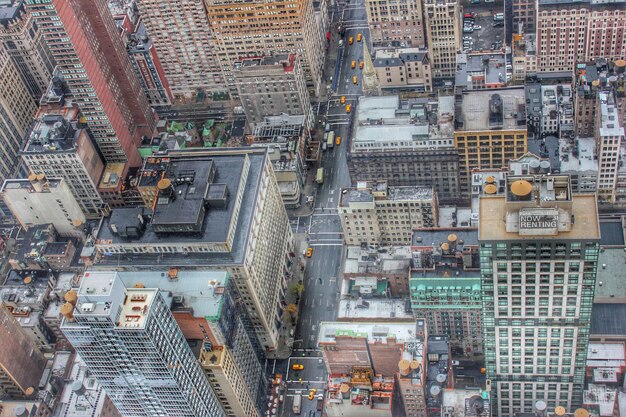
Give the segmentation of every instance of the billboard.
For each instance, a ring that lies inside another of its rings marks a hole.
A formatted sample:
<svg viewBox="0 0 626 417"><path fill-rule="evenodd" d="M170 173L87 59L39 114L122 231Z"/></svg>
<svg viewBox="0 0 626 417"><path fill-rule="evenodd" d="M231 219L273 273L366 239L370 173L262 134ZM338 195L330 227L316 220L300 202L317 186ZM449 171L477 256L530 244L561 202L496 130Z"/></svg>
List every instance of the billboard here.
<svg viewBox="0 0 626 417"><path fill-rule="evenodd" d="M519 234L528 236L539 235L558 235L558 223L559 217L557 209L532 209L526 210L522 209L519 213Z"/></svg>

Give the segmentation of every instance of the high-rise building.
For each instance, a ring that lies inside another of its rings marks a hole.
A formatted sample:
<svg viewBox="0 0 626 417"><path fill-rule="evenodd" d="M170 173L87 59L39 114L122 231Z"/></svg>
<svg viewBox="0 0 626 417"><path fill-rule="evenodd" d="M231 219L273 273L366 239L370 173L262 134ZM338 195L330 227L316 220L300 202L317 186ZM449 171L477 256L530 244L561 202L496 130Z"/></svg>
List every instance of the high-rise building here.
<svg viewBox="0 0 626 417"><path fill-rule="evenodd" d="M375 181L383 179L391 186L412 186L417 185L435 188L440 201L452 201L459 198L459 169L458 158L454 145L454 98L450 96L442 96L435 100L424 98L405 100L400 100L399 96L385 96L381 97L361 97L356 111L348 159L348 165L352 181Z"/></svg>
<svg viewBox="0 0 626 417"><path fill-rule="evenodd" d="M143 176L152 178L152 187L158 192L151 210L145 208L113 210L111 216L105 219L97 233L97 266L115 265L120 269L152 268L156 265L176 265L180 268L227 270L235 282L250 316L254 330L263 348L270 350L277 348L283 313L283 302L293 257L293 237L274 172L266 149L257 147L216 150L176 151L149 158L154 164L150 170L144 170ZM148 191L148 181L141 187Z"/></svg>
<svg viewBox="0 0 626 417"><path fill-rule="evenodd" d="M19 159L19 148L36 112L37 107L29 92L28 88L18 69L9 55L4 45L0 44L0 181L12 177L15 173Z"/></svg>
<svg viewBox="0 0 626 417"><path fill-rule="evenodd" d="M599 202L612 204L617 201L618 195L624 198L624 190L617 188L618 176L621 169L621 164L624 162L623 157L624 128L619 121L617 108L614 95L609 92L599 92L598 97L599 109L596 109L596 129L595 136L597 149L598 171L597 191Z"/></svg>
<svg viewBox="0 0 626 417"><path fill-rule="evenodd" d="M31 173L28 179L11 179L5 180L0 192L2 198L20 224L24 227L52 223L57 231L62 235L67 236L76 235L76 226L86 223L86 219L80 205L74 197L70 188L65 180L61 178L48 178L43 174L37 174Z"/></svg>
<svg viewBox="0 0 626 417"><path fill-rule="evenodd" d="M165 76L175 100L191 99L196 97L200 90L207 94L215 96L227 92L225 83L220 64L216 57L216 41L213 37L210 30L210 15L208 20L203 0L141 0L138 4L140 14L148 35L155 48Z"/></svg>
<svg viewBox="0 0 626 417"><path fill-rule="evenodd" d="M20 398L34 394L47 362L43 354L31 339L25 334L20 325L4 306L0 305L0 349L0 389L3 394L13 398Z"/></svg>
<svg viewBox="0 0 626 417"><path fill-rule="evenodd" d="M410 243L413 229L424 227L436 227L438 222L438 204L436 192L431 188L417 186L389 187L386 182L382 181L377 183L357 182L357 187L353 188L342 189L338 210L346 244L350 245L371 244L380 244L405 245Z"/></svg>
<svg viewBox="0 0 626 417"><path fill-rule="evenodd" d="M250 322L245 306L230 275L226 271L208 270L197 271L168 269L164 267L162 270L140 271L123 271L117 272L110 270L96 271L104 282L118 276L127 288L142 286L170 293L172 297L171 312L197 357L212 387L227 414L248 417L259 417L267 402L265 387L266 381L263 365L264 355ZM190 297L191 292L196 296Z"/></svg>
<svg viewBox="0 0 626 417"><path fill-rule="evenodd" d="M481 321L482 311L478 235L477 230L464 228L456 230L444 229L431 229L415 230L411 244L413 259L409 280L411 304L415 317L423 317L426 321L429 332L440 335L448 335L453 356L480 356L483 352L483 339Z"/></svg>
<svg viewBox="0 0 626 417"><path fill-rule="evenodd" d="M162 293L156 288L126 288L117 275L111 279L109 272L104 272L106 279L100 273L91 271L84 274L76 301L66 303L61 310L64 316L61 329L121 414L146 417L161 415L185 417L222 416L226 415L198 362L175 320Z"/></svg>
<svg viewBox="0 0 626 417"><path fill-rule="evenodd" d="M432 68L432 76L435 78L454 78L456 70L456 54L461 48L461 26L460 6L458 0L424 0L424 7L426 30L426 35Z"/></svg>
<svg viewBox="0 0 626 417"><path fill-rule="evenodd" d="M106 208L97 188L104 170L104 164L94 144L87 126L82 123L78 107L65 92L65 83L56 75L52 81L49 89L40 102L40 106L33 125L25 140L21 155L27 169L33 174L44 174L49 178L63 178L87 218L99 218Z"/></svg>
<svg viewBox="0 0 626 417"><path fill-rule="evenodd" d="M423 47L425 43L422 10L422 0L412 0L400 3L377 0L366 0L365 4L370 31L372 44L375 46L390 46L392 41L401 42L403 47Z"/></svg>
<svg viewBox="0 0 626 417"><path fill-rule="evenodd" d="M26 86L34 100L38 100L45 91L50 80L55 65L41 32L31 14L27 10L22 0L11 0L3 2L0 6L0 42L4 44Z"/></svg>
<svg viewBox="0 0 626 417"><path fill-rule="evenodd" d="M464 91L457 100L455 121L456 129L454 133L455 145L458 153L461 194L464 198L469 198L471 186L471 169L486 169L506 167L511 159L521 158L527 151L527 137L525 92L523 86L490 90L478 90Z"/></svg>
<svg viewBox="0 0 626 417"><path fill-rule="evenodd" d="M27 7L41 30L52 55L99 148L107 163L128 162L120 177L125 178L128 168L140 166L141 161L137 148L143 136L152 136L155 126L155 118L130 62L126 50L110 12L106 0L74 0L70 1L52 0L26 0Z"/></svg>
<svg viewBox="0 0 626 417"><path fill-rule="evenodd" d="M626 10L624 0L618 0L614 2L605 2L594 0L577 1L571 0L538 0L536 32L538 72L572 72L576 63L602 58L611 60L624 59L626 55Z"/></svg>
<svg viewBox="0 0 626 417"><path fill-rule="evenodd" d="M241 63L235 67L233 73L240 100L248 121L256 126L268 116L278 116L284 113L291 116L304 115L308 130L313 127L314 120L305 78L302 68L301 59L297 54L281 54L268 56L242 59Z"/></svg>
<svg viewBox="0 0 626 417"><path fill-rule="evenodd" d="M285 53L301 55L303 67L309 91L316 96L320 94L321 81L325 54L323 40L315 16L312 0L290 0L283 2L270 4L259 0L252 0L241 3L235 3L228 0L204 0L211 29L211 36L218 50L219 61L232 96L237 96L237 91L234 70L243 58Z"/></svg>
<svg viewBox="0 0 626 417"><path fill-rule="evenodd" d="M491 379L494 411L500 417L511 417L517 412L531 413L536 400L544 401L551 409L559 405L571 410L581 405L584 385L586 360L600 238L596 198L595 194L572 194L569 175L539 173L538 168L532 167L526 175L507 175L504 194L480 197L479 238L485 348L486 376Z"/></svg>
<svg viewBox="0 0 626 417"><path fill-rule="evenodd" d="M534 34L536 30L536 0L512 0L513 32L517 34Z"/></svg>

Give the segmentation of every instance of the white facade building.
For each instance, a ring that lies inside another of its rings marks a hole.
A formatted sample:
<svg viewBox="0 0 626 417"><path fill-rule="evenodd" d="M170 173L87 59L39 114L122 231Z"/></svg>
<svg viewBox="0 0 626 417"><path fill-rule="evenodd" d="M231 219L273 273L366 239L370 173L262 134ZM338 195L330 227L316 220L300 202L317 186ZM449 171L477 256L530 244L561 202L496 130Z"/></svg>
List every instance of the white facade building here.
<svg viewBox="0 0 626 417"><path fill-rule="evenodd" d="M67 303L62 310L65 317L62 323L61 329L122 415L185 417L225 416L217 397L205 376L194 354L185 339L171 312L165 299L158 289L138 288L126 289L118 276L111 279L108 272L99 273L91 271L84 275L76 304Z"/></svg>

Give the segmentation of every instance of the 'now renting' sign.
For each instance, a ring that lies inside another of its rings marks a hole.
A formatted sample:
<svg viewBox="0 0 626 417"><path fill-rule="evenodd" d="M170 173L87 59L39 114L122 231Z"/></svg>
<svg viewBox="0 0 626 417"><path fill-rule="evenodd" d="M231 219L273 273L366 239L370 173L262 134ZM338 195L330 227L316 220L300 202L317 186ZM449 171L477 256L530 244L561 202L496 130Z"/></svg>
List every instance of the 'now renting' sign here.
<svg viewBox="0 0 626 417"><path fill-rule="evenodd" d="M519 235L554 235L558 234L558 211L554 209L534 209L526 210L522 209L519 213Z"/></svg>

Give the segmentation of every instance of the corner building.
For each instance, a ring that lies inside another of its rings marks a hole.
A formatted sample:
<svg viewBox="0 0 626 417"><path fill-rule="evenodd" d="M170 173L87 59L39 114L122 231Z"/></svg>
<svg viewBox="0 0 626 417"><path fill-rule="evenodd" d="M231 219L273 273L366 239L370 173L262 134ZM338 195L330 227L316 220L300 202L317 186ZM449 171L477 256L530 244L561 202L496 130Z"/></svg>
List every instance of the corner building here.
<svg viewBox="0 0 626 417"><path fill-rule="evenodd" d="M581 406L585 375L585 366L600 239L596 196L592 194L572 194L569 176L539 174L532 171L525 175L506 177L506 194L481 197L479 236L485 346L486 376L492 382L495 413L500 417L511 417L517 412L530 413L536 401L543 400L551 410L559 405L571 410Z"/></svg>

